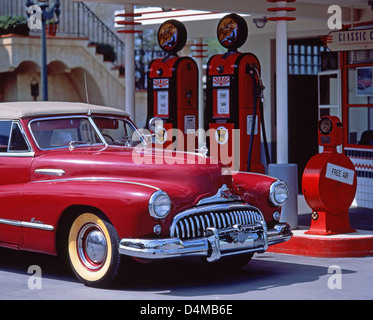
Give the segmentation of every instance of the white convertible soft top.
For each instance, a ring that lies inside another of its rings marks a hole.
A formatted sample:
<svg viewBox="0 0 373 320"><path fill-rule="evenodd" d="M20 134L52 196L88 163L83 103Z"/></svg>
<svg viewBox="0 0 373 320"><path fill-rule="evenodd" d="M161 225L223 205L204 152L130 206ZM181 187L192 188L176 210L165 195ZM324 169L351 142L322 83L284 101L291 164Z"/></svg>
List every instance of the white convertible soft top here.
<svg viewBox="0 0 373 320"><path fill-rule="evenodd" d="M64 115L75 114L73 115L82 114L96 114L100 115L104 114L129 117L129 114L122 110L114 108L81 103L69 102L41 102L38 101L34 102L12 102L0 103L0 119L14 119L49 116Z"/></svg>

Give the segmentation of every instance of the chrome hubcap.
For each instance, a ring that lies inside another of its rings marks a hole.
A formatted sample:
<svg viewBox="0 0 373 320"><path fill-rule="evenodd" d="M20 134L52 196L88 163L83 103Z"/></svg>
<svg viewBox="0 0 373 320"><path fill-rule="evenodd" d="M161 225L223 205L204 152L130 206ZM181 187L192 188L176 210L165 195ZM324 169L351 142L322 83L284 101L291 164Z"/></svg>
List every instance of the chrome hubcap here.
<svg viewBox="0 0 373 320"><path fill-rule="evenodd" d="M84 264L86 268L93 270L100 269L104 263L107 255L107 244L106 239L104 234L99 226L93 223L88 223L83 226L80 230L78 236L77 247L79 255L80 261Z"/></svg>
<svg viewBox="0 0 373 320"><path fill-rule="evenodd" d="M87 235L86 240L86 253L89 259L95 263L99 263L102 262L106 255L106 241L103 235L100 231L94 230Z"/></svg>

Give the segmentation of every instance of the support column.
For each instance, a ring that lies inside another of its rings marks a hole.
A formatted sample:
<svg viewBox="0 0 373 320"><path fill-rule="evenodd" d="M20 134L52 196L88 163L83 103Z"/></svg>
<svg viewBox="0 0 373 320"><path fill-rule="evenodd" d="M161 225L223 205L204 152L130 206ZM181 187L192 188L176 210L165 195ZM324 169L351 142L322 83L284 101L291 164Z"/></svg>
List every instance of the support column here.
<svg viewBox="0 0 373 320"><path fill-rule="evenodd" d="M294 230L298 227L298 203L297 199L298 193L298 183L297 178L298 172L298 168L296 164L288 164L288 99L288 55L287 32L287 21L295 20L295 18L286 16L288 11L295 11L295 8L287 7L287 2L293 2L296 0L266 0L277 4L277 6L267 10L271 12L276 12L276 17L271 17L267 20L276 22L276 109L277 141L277 164L270 164L268 168L268 174L284 181L288 185L289 191L289 196L287 202L282 209L281 222L288 222Z"/></svg>
<svg viewBox="0 0 373 320"><path fill-rule="evenodd" d="M47 51L46 30L46 20L43 16L42 20L41 41L41 83L42 101L48 101L48 81L47 60ZM47 7L43 6L43 13L45 16L45 12L46 8Z"/></svg>
<svg viewBox="0 0 373 320"><path fill-rule="evenodd" d="M135 116L135 65L134 42L134 4L125 4L125 12L126 16L125 18L126 24L124 36L125 42L125 110L129 113L131 118L134 122L136 121Z"/></svg>
<svg viewBox="0 0 373 320"><path fill-rule="evenodd" d="M193 56L196 60L199 72L199 77L198 100L198 129L200 129L198 132L198 150L205 146L204 123L204 101L203 78L204 74L203 65L203 59L208 56L204 55L207 50L204 49L204 46L207 46L207 44L203 44L203 38L197 38L196 43L192 45L197 48L192 50L194 54Z"/></svg>
<svg viewBox="0 0 373 320"><path fill-rule="evenodd" d="M287 21L292 21L296 18L287 16L287 11L295 11L295 8L287 7L287 2L295 2L295 0L266 0L277 4L277 6L267 10L271 12L276 12L276 17L272 17L268 18L268 21L276 21L276 104L277 114L276 118L277 130L277 163L282 164L288 163L288 61L287 28Z"/></svg>
<svg viewBox="0 0 373 320"><path fill-rule="evenodd" d="M277 93L276 98L277 112L276 116L277 130L277 164L284 164L288 163L288 66L287 33L287 21L277 21L276 24L276 91ZM278 11L276 16L280 17L286 15L286 12ZM278 5L283 4L280 1Z"/></svg>

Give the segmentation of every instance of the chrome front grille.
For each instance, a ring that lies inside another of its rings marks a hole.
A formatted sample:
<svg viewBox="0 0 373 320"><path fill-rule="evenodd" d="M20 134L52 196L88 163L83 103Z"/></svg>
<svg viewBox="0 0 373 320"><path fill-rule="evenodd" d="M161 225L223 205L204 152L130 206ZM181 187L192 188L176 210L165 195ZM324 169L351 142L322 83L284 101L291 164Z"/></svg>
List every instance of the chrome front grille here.
<svg viewBox="0 0 373 320"><path fill-rule="evenodd" d="M238 224L245 225L252 225L263 220L263 216L258 209L250 206L235 206L229 205L227 208L216 205L209 208L204 208L207 210L195 210L197 211L191 210L176 216L172 225L171 226L171 236L183 239L188 239L201 237L205 236L205 230L210 227L213 227L219 230Z"/></svg>

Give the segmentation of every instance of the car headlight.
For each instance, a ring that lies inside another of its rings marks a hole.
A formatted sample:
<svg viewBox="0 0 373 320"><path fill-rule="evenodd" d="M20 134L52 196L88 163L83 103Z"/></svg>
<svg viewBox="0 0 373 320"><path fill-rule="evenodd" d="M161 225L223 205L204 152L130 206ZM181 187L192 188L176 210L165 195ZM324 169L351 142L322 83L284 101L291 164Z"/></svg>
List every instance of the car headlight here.
<svg viewBox="0 0 373 320"><path fill-rule="evenodd" d="M171 209L171 201L168 195L164 191L160 190L154 192L150 198L149 203L149 212L152 217L159 219L165 218L169 213Z"/></svg>
<svg viewBox="0 0 373 320"><path fill-rule="evenodd" d="M282 181L278 180L274 182L273 182L270 187L269 197L272 204L276 206L280 206L284 204L286 201L289 195L289 191L287 185Z"/></svg>

